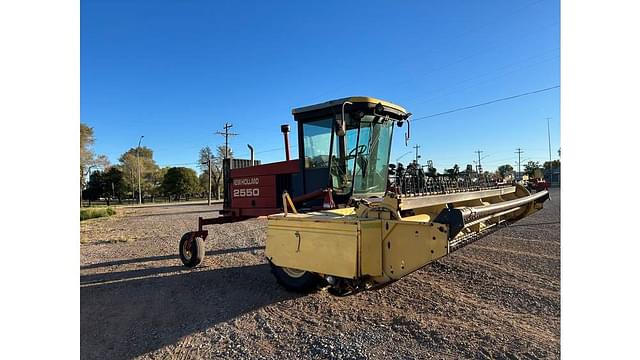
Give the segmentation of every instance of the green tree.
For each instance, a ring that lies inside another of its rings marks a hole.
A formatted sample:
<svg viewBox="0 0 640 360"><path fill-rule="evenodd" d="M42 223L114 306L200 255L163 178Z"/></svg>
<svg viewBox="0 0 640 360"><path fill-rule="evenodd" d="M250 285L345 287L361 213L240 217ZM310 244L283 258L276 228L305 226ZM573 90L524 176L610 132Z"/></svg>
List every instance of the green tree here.
<svg viewBox="0 0 640 360"><path fill-rule="evenodd" d="M145 194L152 195L157 193L158 187L161 183L158 179L158 174L159 168L153 159L153 152L149 147L142 146L138 149L137 147L131 148L120 156L119 160L121 169L123 173L126 187L129 192L130 190L134 198L138 190L138 155L139 153L140 176L140 182L143 196Z"/></svg>
<svg viewBox="0 0 640 360"><path fill-rule="evenodd" d="M169 167L163 167L165 168L160 168L152 173L149 180L150 186L149 194L151 195L153 201L156 196L161 196L163 193L163 185L164 177L168 171Z"/></svg>
<svg viewBox="0 0 640 360"><path fill-rule="evenodd" d="M200 177L202 187L206 193L208 186L208 175L209 177L207 161L211 157L212 174L211 179L211 185L212 197L220 199L223 181L223 160L225 156L225 145L221 145L216 148L216 153L214 154L212 150L208 145L200 149L198 163L199 161L199 167L206 179L202 180L202 174ZM230 146L228 149L229 157L233 158L233 151Z"/></svg>
<svg viewBox="0 0 640 360"><path fill-rule="evenodd" d="M122 203L122 199L126 193L126 189L124 179L124 174L120 168L115 166L110 166L104 173L104 186L107 188L103 190L107 198L117 198L119 203Z"/></svg>
<svg viewBox="0 0 640 360"><path fill-rule="evenodd" d="M540 166L539 162L529 161L526 165L525 163L524 174L526 174L530 179L533 178L542 177L542 170Z"/></svg>
<svg viewBox="0 0 640 360"><path fill-rule="evenodd" d="M91 170L94 170L107 167L109 164L107 157L103 155L96 156L93 150L93 146L95 142L94 132L93 128L81 122L80 127L80 189L81 197L80 201L82 204L82 196L83 190L87 184L86 185L86 180L91 172Z"/></svg>
<svg viewBox="0 0 640 360"><path fill-rule="evenodd" d="M198 177L199 184L201 189L203 189L205 194L206 194L207 188L209 187L208 178L208 173L206 172L202 172Z"/></svg>
<svg viewBox="0 0 640 360"><path fill-rule="evenodd" d="M80 123L80 157L81 177L85 173L87 168L92 162L94 158L94 153L92 149L93 144L95 143L95 139L93 130L94 129L83 123Z"/></svg>
<svg viewBox="0 0 640 360"><path fill-rule="evenodd" d="M190 195L201 191L198 178L195 171L191 169L183 167L173 167L168 169L164 177L162 187L164 191L168 196L173 196L176 200L183 196L184 196L188 199Z"/></svg>
<svg viewBox="0 0 640 360"><path fill-rule="evenodd" d="M511 166L512 165L506 164L498 167L498 169L499 177L503 179L507 177L512 174L513 174L513 167Z"/></svg>
<svg viewBox="0 0 640 360"><path fill-rule="evenodd" d="M86 187L83 191L83 198L89 200L96 200L103 196L104 188L104 173L99 170L95 170L90 174L89 179L86 185Z"/></svg>
<svg viewBox="0 0 640 360"><path fill-rule="evenodd" d="M560 160L554 160L552 161L548 161L544 162L543 167L545 170L552 169L557 169L561 167Z"/></svg>
<svg viewBox="0 0 640 360"><path fill-rule="evenodd" d="M199 167L202 173L199 178L200 183L201 187L206 191L204 192L211 191L214 197L218 197L218 191L219 184L222 174L220 166L221 162L219 158L216 158L212 150L209 146L205 146L199 150ZM211 159L211 188L209 191L209 175L208 160Z"/></svg>

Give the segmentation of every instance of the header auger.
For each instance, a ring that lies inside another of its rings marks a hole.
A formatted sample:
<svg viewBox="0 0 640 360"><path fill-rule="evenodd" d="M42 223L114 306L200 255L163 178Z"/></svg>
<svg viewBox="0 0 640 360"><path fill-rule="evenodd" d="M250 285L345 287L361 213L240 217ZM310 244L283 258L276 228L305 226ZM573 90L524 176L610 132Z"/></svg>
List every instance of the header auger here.
<svg viewBox="0 0 640 360"><path fill-rule="evenodd" d="M369 97L350 97L292 110L298 125L299 159L230 170L229 161L225 161L225 200L221 218L199 219L199 230L183 235L180 246L181 260L188 266L195 266L202 261L207 233L203 226L239 220L269 214L265 254L279 283L291 290L303 291L326 285L333 293L342 295L386 285L505 225L526 217L539 210L548 196L547 190L533 194L518 184L498 184L482 177L462 176L444 176L426 173L418 166L397 167L389 163L393 130L407 122L411 114L398 105ZM286 144L288 134L282 127Z"/></svg>

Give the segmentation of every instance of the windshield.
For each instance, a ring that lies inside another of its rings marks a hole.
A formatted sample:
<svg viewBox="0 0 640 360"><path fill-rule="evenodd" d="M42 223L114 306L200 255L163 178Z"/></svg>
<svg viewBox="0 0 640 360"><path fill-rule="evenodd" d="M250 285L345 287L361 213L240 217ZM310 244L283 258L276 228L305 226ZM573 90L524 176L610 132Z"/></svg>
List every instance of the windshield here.
<svg viewBox="0 0 640 360"><path fill-rule="evenodd" d="M393 127L393 121L382 121L380 117L376 117L369 115L363 118L360 123L360 130L355 162L353 195L381 196L385 193L387 186L387 181L388 163L390 154L391 138Z"/></svg>
<svg viewBox="0 0 640 360"><path fill-rule="evenodd" d="M336 136L335 131L335 122L333 118L324 118L304 123L303 127L304 171L314 171L329 168L329 177L330 185L336 195L362 197L383 196L387 187L387 179L388 165L393 127L393 121L385 119L379 116L365 115L358 121L346 114L345 136ZM309 179L315 179L322 174L309 175ZM311 183L310 187L314 188L320 184Z"/></svg>
<svg viewBox="0 0 640 360"><path fill-rule="evenodd" d="M359 128L357 123L351 120L350 116L346 114L346 131L344 136L334 136L331 160L331 181L334 192L339 195L347 195L351 193L352 187L353 166L355 159L355 154Z"/></svg>

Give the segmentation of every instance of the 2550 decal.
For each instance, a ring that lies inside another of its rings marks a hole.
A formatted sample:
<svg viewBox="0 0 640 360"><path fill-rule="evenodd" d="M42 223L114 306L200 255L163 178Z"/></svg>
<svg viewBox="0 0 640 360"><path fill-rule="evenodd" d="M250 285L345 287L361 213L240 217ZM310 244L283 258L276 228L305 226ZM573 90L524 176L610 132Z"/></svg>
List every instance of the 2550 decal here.
<svg viewBox="0 0 640 360"><path fill-rule="evenodd" d="M243 188L241 189L234 189L233 192L233 197L257 197L260 195L259 188Z"/></svg>

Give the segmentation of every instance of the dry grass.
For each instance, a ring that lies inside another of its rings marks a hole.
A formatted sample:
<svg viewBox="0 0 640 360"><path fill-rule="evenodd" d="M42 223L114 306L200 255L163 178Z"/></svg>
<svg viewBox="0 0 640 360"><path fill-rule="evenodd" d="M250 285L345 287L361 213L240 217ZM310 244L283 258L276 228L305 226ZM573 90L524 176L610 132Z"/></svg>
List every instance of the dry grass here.
<svg viewBox="0 0 640 360"><path fill-rule="evenodd" d="M109 207L105 208L96 208L80 209L80 219L81 221L89 219L103 217L107 217L115 214L116 212L115 210Z"/></svg>

